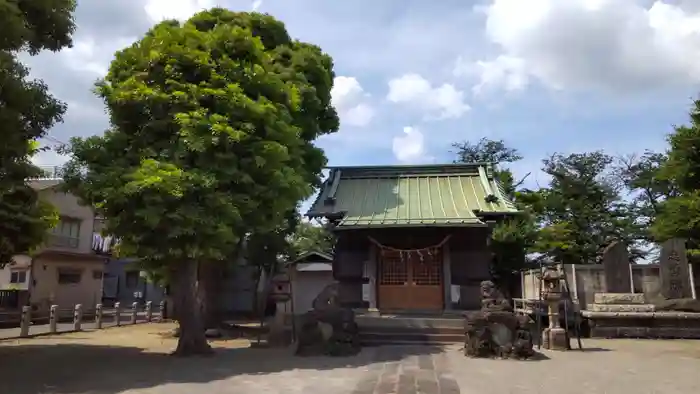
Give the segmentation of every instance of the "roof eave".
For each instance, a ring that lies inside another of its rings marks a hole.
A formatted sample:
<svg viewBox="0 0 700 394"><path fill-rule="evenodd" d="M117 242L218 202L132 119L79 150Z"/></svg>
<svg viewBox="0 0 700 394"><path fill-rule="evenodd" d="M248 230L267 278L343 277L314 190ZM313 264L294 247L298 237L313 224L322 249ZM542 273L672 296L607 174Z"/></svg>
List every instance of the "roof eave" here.
<svg viewBox="0 0 700 394"><path fill-rule="evenodd" d="M480 228L484 227L488 227L488 224L480 221L479 222L461 223L428 223L418 224L414 223L400 224L372 224L352 225L342 224L334 228L334 231L341 231L375 229L411 228L424 228L429 227L452 228L463 228L476 227Z"/></svg>

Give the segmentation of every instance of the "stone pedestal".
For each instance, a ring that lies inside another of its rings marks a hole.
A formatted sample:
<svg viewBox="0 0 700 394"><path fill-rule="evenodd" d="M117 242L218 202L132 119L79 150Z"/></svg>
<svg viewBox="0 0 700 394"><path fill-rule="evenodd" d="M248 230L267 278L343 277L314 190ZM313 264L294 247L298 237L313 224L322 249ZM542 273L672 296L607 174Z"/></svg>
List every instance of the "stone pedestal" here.
<svg viewBox="0 0 700 394"><path fill-rule="evenodd" d="M269 327L268 345L272 346L287 346L289 341L286 328L285 315L285 302L278 302L277 304L276 313Z"/></svg>
<svg viewBox="0 0 700 394"><path fill-rule="evenodd" d="M560 327L554 328L544 328L542 335L542 347L546 349L551 350L562 351L570 349L569 339L567 333L565 329Z"/></svg>
<svg viewBox="0 0 700 394"><path fill-rule="evenodd" d="M693 308L682 308L682 300L665 300L656 304L649 303L644 294L622 293L597 293L594 297L594 303L588 306L588 310L582 311L582 315L587 318L591 327L591 336L599 338L657 338L680 339L700 339L700 313L692 312Z"/></svg>
<svg viewBox="0 0 700 394"><path fill-rule="evenodd" d="M465 334L464 341L464 356L475 358L485 358L489 357L526 359L534 356L533 343L531 333L531 319L526 316L517 316L513 311L510 305L490 281L484 281L481 285L482 307L480 311L465 313L464 330Z"/></svg>

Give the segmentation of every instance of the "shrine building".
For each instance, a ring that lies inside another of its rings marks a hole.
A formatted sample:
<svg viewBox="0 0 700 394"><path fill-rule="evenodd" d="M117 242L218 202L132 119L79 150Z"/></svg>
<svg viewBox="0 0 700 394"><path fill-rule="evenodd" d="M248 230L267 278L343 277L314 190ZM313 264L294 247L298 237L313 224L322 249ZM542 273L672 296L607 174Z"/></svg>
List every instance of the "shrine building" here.
<svg viewBox="0 0 700 394"><path fill-rule="evenodd" d="M489 247L492 226L499 220L518 213L513 203L506 199L502 189L494 177L494 167L490 162L441 165L332 167L328 178L322 186L319 195L306 215L312 218L325 218L330 221L337 239L332 265L334 278L340 283L340 300L345 306L387 312L433 312L478 309L480 301L479 286L481 281L490 280L491 251Z"/></svg>

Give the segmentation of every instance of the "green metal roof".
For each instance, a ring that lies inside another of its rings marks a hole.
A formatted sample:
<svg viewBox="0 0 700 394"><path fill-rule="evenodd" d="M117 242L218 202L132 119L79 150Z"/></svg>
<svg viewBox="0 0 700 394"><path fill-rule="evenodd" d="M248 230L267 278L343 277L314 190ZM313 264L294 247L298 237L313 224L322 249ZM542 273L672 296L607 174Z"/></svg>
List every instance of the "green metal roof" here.
<svg viewBox="0 0 700 394"><path fill-rule="evenodd" d="M493 178L493 166L488 163L417 166L401 166L333 167L316 200L306 215L313 217L337 217L341 219L338 228L354 228L400 226L404 227L423 226L464 226L483 225L482 217L495 214L512 214L518 212L513 204L504 198L502 189Z"/></svg>

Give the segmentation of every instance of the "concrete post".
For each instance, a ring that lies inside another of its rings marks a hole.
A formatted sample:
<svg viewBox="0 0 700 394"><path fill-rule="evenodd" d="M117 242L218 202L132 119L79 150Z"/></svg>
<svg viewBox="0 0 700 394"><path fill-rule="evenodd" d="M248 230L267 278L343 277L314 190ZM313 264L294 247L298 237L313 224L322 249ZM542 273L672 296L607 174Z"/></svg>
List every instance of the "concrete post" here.
<svg viewBox="0 0 700 394"><path fill-rule="evenodd" d="M81 326L83 314L82 305L80 304L76 304L74 308L73 321L73 330L75 331L79 331L81 330Z"/></svg>
<svg viewBox="0 0 700 394"><path fill-rule="evenodd" d="M115 320L116 326L121 326L121 318L120 320L121 314L121 306L120 302L116 302L114 305L115 311Z"/></svg>
<svg viewBox="0 0 700 394"><path fill-rule="evenodd" d="M103 305L101 304L97 304L96 307L95 321L96 329L102 329L103 327Z"/></svg>
<svg viewBox="0 0 700 394"><path fill-rule="evenodd" d="M167 317L166 308L166 301L164 300L162 300L159 305L159 307L160 321L164 321Z"/></svg>
<svg viewBox="0 0 700 394"><path fill-rule="evenodd" d="M21 311L20 322L20 337L29 337L29 328L31 324L31 306L23 306Z"/></svg>
<svg viewBox="0 0 700 394"><path fill-rule="evenodd" d="M137 302L133 302L131 307L130 324L136 324L137 318L138 304Z"/></svg>
<svg viewBox="0 0 700 394"><path fill-rule="evenodd" d="M152 320L152 303L151 301L147 301L145 306L146 310L146 320L147 322L151 322Z"/></svg>
<svg viewBox="0 0 700 394"><path fill-rule="evenodd" d="M49 332L53 334L57 333L58 310L58 305L52 305L50 306L49 319Z"/></svg>

